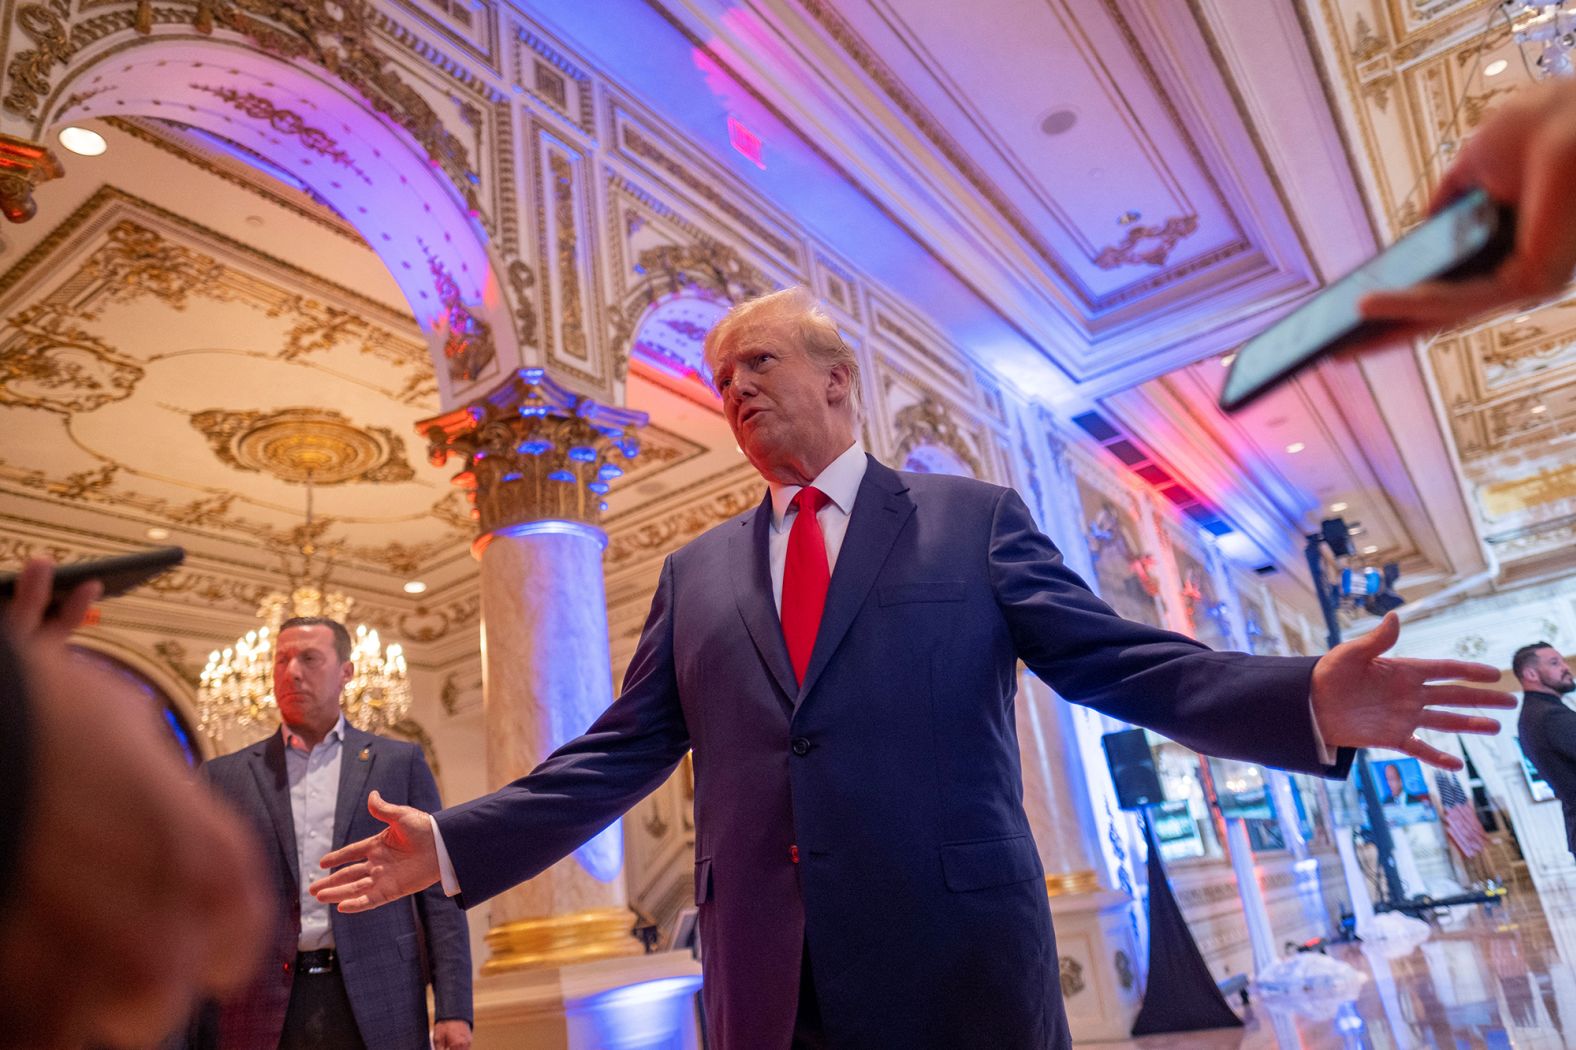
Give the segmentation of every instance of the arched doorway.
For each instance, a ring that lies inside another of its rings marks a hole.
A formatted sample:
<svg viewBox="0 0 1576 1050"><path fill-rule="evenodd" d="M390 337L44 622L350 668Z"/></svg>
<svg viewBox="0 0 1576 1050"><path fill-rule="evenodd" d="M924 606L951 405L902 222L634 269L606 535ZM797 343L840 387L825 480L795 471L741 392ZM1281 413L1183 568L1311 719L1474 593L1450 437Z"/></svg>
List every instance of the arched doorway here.
<svg viewBox="0 0 1576 1050"><path fill-rule="evenodd" d="M134 23L96 35L77 27L68 33L65 19L50 5L35 3L18 7L16 25L38 46L12 54L0 126L49 144L60 127L88 118L141 117L178 122L226 142L299 180L362 235L387 266L430 341L443 405L451 404L523 363L517 323L531 314L528 305L511 303L500 274L525 287L530 273L491 244L475 193L479 167L424 94L403 80L378 50L370 33L371 8L359 2L280 5L270 21L228 5L200 6L190 27Z"/></svg>

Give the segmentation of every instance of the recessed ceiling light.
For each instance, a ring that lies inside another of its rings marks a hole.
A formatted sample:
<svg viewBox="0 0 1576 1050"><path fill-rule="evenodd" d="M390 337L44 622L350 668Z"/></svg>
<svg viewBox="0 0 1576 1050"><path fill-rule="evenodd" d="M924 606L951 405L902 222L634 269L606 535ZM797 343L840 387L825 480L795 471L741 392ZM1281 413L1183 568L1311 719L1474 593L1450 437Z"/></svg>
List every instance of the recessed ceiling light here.
<svg viewBox="0 0 1576 1050"><path fill-rule="evenodd" d="M1235 353L1229 353L1220 358L1220 364L1224 367L1230 367L1233 362L1234 362L1236 355Z"/></svg>
<svg viewBox="0 0 1576 1050"><path fill-rule="evenodd" d="M1379 547L1376 545L1369 545L1362 548L1362 554L1369 555L1375 554L1379 551Z"/></svg>
<svg viewBox="0 0 1576 1050"><path fill-rule="evenodd" d="M1491 77L1499 75L1505 71L1509 65L1508 61L1504 59L1499 59L1490 63L1484 70L1485 77Z"/></svg>
<svg viewBox="0 0 1576 1050"><path fill-rule="evenodd" d="M1523 314L1514 318L1514 323L1519 324L1526 324L1530 319L1530 314Z"/></svg>
<svg viewBox="0 0 1576 1050"><path fill-rule="evenodd" d="M147 538L155 540L162 540L167 539L170 535L169 530L161 527L150 527L146 532Z"/></svg>
<svg viewBox="0 0 1576 1050"><path fill-rule="evenodd" d="M1292 442L1285 447L1285 451L1289 454L1297 454L1303 451L1306 447L1304 443L1300 442Z"/></svg>
<svg viewBox="0 0 1576 1050"><path fill-rule="evenodd" d="M404 591L409 594L419 594L424 593L427 589L427 583L417 580L413 580L405 583L403 586Z"/></svg>
<svg viewBox="0 0 1576 1050"><path fill-rule="evenodd" d="M1345 502L1336 502L1329 505L1329 509L1330 513L1338 514L1348 510L1348 504Z"/></svg>
<svg viewBox="0 0 1576 1050"><path fill-rule="evenodd" d="M1063 108L1052 111L1044 116L1040 123L1040 129L1045 135L1053 136L1062 134L1070 130L1076 124L1078 117L1076 112L1070 109Z"/></svg>
<svg viewBox="0 0 1576 1050"><path fill-rule="evenodd" d="M1532 407L1530 410L1532 414L1542 414L1547 412L1547 406L1544 404L1539 404Z"/></svg>
<svg viewBox="0 0 1576 1050"><path fill-rule="evenodd" d="M107 151L107 143L103 136L91 130L75 126L68 126L59 132L58 138L62 146L73 153L84 156L99 156Z"/></svg>

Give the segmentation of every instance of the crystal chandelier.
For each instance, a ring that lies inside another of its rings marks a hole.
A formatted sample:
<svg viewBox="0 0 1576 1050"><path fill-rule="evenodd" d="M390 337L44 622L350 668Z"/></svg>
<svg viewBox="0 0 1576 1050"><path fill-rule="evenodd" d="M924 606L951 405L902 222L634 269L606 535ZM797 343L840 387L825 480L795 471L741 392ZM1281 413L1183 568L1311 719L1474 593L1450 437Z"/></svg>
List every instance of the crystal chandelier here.
<svg viewBox="0 0 1576 1050"><path fill-rule="evenodd" d="M317 534L313 524L311 478L308 474L306 523L298 532L301 561L297 570L285 559L289 593L275 591L262 598L256 616L265 622L224 649L212 652L201 675L197 701L200 731L216 742L228 732L277 723L278 713L273 693L273 645L283 621L295 616L323 616L347 625L353 598L329 588L330 560L318 558ZM377 631L361 623L352 629L352 674L341 695L340 706L350 724L372 733L385 732L406 719L412 699L402 647L395 642L384 647Z"/></svg>
<svg viewBox="0 0 1576 1050"><path fill-rule="evenodd" d="M1513 39L1526 56L1530 50L1535 51L1533 61L1541 78L1571 76L1573 72L1571 53L1576 47L1576 3L1571 0L1503 0L1500 6L1510 27Z"/></svg>

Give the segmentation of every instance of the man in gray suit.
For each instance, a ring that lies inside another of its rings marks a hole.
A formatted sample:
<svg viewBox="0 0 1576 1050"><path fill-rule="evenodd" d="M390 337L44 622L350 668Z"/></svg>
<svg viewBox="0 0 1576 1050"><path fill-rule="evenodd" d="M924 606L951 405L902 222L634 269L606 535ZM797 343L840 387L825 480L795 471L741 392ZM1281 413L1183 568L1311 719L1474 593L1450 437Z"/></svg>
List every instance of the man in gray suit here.
<svg viewBox="0 0 1576 1050"><path fill-rule="evenodd" d="M440 807L437 785L418 746L369 734L347 724L339 708L340 694L353 672L350 637L342 624L323 617L287 619L276 637L273 685L283 725L265 740L207 763L203 769L214 786L252 819L269 854L278 909L266 963L249 988L218 1006L218 1046L223 1050L372 1047L378 1050L426 1050L429 1036L425 986L430 975L437 1011L430 1044L438 1050L467 1050L472 1040L471 966L467 927L460 909L437 888L413 896L399 907L356 915L334 912L306 891L325 852L379 831L366 806L373 788L385 799L432 810Z"/></svg>

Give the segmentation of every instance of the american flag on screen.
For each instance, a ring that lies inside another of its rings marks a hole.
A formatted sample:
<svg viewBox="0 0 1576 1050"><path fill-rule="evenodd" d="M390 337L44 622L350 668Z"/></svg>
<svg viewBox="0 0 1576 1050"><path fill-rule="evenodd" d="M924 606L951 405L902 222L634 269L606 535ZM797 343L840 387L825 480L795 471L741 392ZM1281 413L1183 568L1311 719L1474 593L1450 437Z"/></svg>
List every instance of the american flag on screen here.
<svg viewBox="0 0 1576 1050"><path fill-rule="evenodd" d="M1469 858L1474 857L1489 844L1469 798L1455 774L1442 770L1435 770L1435 778L1443 808L1443 821L1448 837L1462 855Z"/></svg>

